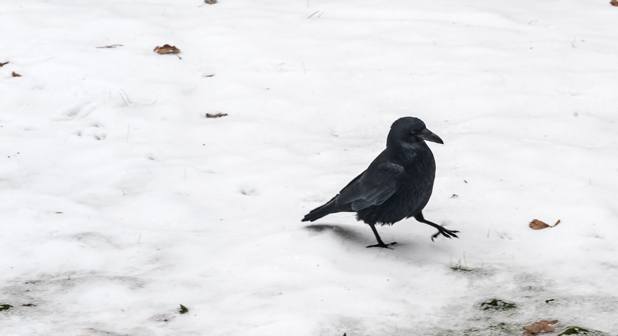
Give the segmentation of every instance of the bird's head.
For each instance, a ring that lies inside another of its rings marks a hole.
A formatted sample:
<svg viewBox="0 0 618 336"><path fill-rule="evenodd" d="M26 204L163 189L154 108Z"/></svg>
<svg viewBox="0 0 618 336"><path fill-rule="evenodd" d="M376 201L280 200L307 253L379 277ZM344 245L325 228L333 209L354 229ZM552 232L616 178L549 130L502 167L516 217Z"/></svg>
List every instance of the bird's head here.
<svg viewBox="0 0 618 336"><path fill-rule="evenodd" d="M420 119L413 117L401 117L392 124L388 137L387 144L389 146L397 144L407 144L411 145L428 141L443 144L443 142L441 138L427 129L425 123Z"/></svg>

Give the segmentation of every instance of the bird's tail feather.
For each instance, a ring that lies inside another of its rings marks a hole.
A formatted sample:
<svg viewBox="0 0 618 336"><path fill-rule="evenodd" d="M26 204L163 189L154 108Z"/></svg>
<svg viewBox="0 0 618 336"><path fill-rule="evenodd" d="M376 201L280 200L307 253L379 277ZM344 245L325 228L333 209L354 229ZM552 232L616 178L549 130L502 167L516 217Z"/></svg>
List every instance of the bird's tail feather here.
<svg viewBox="0 0 618 336"><path fill-rule="evenodd" d="M307 214L306 214L302 220L303 221L308 221L312 222L327 215L332 213L337 212L335 205L337 196L333 198L328 202L323 205L312 210Z"/></svg>

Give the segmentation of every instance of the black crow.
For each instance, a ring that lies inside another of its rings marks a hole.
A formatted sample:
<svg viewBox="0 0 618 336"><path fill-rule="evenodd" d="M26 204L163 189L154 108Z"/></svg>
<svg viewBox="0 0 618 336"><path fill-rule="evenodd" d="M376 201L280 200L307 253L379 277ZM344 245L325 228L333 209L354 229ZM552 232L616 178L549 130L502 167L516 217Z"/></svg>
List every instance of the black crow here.
<svg viewBox="0 0 618 336"><path fill-rule="evenodd" d="M370 226L377 240L377 244L368 246L386 248L397 243L384 244L376 229L375 224L393 224L405 218L413 217L418 221L429 225L439 230L431 237L432 241L441 234L448 238L457 237L458 231L449 230L424 218L422 211L428 202L432 193L436 167L433 155L425 141L429 141L443 144L442 139L427 129L423 121L413 117L404 117L394 121L388 134L386 147L370 165L367 169L345 186L338 194L325 204L309 212L301 221L314 221L329 214L340 212L356 212L358 220L362 220Z"/></svg>

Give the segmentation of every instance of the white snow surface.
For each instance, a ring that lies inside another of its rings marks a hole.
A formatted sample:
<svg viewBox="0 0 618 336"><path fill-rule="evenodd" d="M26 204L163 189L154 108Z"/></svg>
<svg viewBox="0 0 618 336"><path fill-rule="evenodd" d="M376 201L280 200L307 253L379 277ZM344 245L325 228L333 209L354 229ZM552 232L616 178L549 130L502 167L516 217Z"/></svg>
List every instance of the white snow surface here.
<svg viewBox="0 0 618 336"><path fill-rule="evenodd" d="M0 8L0 62L9 61L0 71L0 302L14 307L0 312L1 336L46 335L112 336L181 335L521 335L521 326L540 319L559 319L562 326L577 325L618 335L618 123L618 9L601 0L437 1L315 0L222 0L216 5L174 0L2 0ZM461 231L460 239L430 241L433 228L410 219L379 229L385 240L399 242L393 250L364 248L375 241L370 230L348 213L328 216L312 224L299 222L305 213L333 196L383 149L390 124L400 116L419 116L446 144L431 144L438 166L433 196L424 212L426 218ZM514 302L519 308L508 312L482 312L479 303L492 297ZM180 56L154 54L153 48L168 42L182 49ZM536 232L527 226L534 217L560 226ZM204 114L226 112L228 117L207 120ZM179 303L190 308L187 314L177 314ZM124 45L110 50L95 47L118 43ZM452 270L460 265L471 272Z"/></svg>

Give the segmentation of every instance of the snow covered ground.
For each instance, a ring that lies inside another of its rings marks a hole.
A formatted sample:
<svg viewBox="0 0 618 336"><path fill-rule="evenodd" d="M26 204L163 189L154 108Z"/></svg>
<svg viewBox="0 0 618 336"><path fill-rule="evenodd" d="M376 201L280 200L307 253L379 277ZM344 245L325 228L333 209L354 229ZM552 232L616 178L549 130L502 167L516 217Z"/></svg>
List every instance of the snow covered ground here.
<svg viewBox="0 0 618 336"><path fill-rule="evenodd" d="M0 62L10 61L0 72L0 302L14 307L0 312L1 336L285 335L521 335L521 327L540 319L559 319L561 327L577 325L618 335L618 122L618 9L603 0L438 1L314 0L223 0L212 7L197 1L2 0L0 8ZM369 229L350 214L332 215L309 227L299 220L307 211L324 202L361 171L383 147L390 122L406 114L421 117L446 145L432 145L438 168L434 194L425 212L427 218L461 231L460 240L429 239L434 229L410 219L380 230L385 240L400 242L394 250L365 249L374 239ZM493 297L516 303L518 309L502 312L481 311L478 304ZM533 232L527 225L532 218L563 222L556 228ZM156 55L151 49L168 42L181 48L181 57ZM228 117L207 120L204 114L226 112ZM179 303L190 308L187 314L177 314ZM111 49L95 47L118 43L124 46Z"/></svg>

